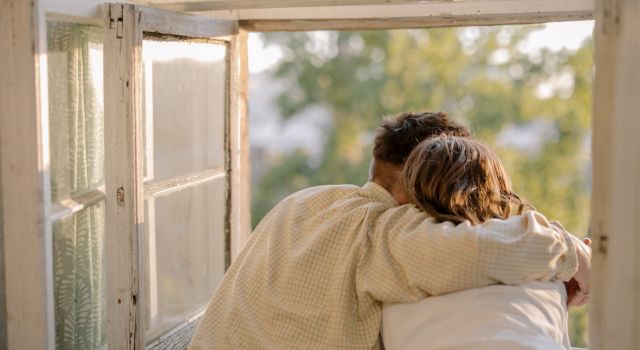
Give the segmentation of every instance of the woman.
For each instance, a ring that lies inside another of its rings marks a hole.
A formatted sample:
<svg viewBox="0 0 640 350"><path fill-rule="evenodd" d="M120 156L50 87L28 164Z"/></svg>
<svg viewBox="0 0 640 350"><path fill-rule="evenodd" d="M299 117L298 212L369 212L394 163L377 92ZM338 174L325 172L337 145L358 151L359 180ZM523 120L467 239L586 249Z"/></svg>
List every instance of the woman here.
<svg viewBox="0 0 640 350"><path fill-rule="evenodd" d="M441 296L427 298L415 304L389 304L383 306L383 340L387 350L456 350L460 349L489 350L518 350L522 349L551 350L570 349L567 330L566 290L562 282L534 282L519 286L498 285L468 290ZM442 136L424 141L413 150L406 163L404 173L407 194L413 204L439 220L460 223L467 220L475 225L494 218L504 219L532 208L512 192L509 179L496 155L478 141L466 138Z"/></svg>

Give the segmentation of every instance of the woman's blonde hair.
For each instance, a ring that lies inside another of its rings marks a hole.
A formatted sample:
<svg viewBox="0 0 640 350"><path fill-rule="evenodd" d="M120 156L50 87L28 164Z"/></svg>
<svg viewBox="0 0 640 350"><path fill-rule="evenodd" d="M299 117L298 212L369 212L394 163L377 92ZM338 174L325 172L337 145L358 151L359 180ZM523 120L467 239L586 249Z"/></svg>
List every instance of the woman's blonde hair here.
<svg viewBox="0 0 640 350"><path fill-rule="evenodd" d="M474 225L492 218L504 219L514 215L521 214L524 208L533 208L512 191L510 181L497 156L480 142L469 138L442 135L424 141L414 148L407 160L404 170L404 184L411 201L420 208L437 219L457 223L468 220Z"/></svg>

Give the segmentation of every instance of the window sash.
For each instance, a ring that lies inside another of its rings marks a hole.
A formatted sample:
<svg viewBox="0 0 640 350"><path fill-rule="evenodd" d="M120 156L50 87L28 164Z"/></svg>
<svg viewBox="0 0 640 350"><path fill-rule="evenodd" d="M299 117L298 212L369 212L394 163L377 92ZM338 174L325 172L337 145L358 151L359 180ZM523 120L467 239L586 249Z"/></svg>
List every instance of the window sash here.
<svg viewBox="0 0 640 350"><path fill-rule="evenodd" d="M115 348L144 348L144 323L144 265L142 253L144 249L144 198L155 198L219 179L227 179L227 167L210 169L166 180L144 183L144 167L143 130L146 122L142 106L142 83L142 41L146 33L194 38L213 38L229 42L237 31L237 21L226 21L126 4L107 4L104 11L105 43L105 122L107 211L106 258L109 263L107 267L107 306L109 319L107 333L109 344ZM225 125L229 124L229 107L226 109ZM227 101L230 94L227 89Z"/></svg>

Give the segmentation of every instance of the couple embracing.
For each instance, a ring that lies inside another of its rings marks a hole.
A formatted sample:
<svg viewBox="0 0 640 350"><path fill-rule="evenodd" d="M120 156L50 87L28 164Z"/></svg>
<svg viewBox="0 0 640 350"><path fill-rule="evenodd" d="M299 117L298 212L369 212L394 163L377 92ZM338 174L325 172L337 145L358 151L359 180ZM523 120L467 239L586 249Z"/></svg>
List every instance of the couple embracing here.
<svg viewBox="0 0 640 350"><path fill-rule="evenodd" d="M590 248L557 223L549 221L512 192L508 177L494 152L469 136L469 131L441 113L400 113L382 124L375 139L369 182L363 186L335 185L309 188L290 195L273 208L257 226L249 242L232 264L211 301L189 349L389 349L415 350L493 349L570 349L567 334L567 306L585 304L589 288Z"/></svg>

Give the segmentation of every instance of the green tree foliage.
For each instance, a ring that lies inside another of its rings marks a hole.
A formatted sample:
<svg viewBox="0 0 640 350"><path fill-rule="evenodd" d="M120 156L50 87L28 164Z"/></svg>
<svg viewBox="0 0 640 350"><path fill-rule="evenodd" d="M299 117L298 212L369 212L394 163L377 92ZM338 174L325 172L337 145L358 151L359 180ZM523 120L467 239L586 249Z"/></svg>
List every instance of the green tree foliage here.
<svg viewBox="0 0 640 350"><path fill-rule="evenodd" d="M278 156L254 189L253 213L254 225L283 197L300 189L321 184L344 183L363 184L367 180L372 138L383 117L405 110L445 111L471 128L476 136L495 149L512 179L515 190L549 218L561 221L570 231L582 236L587 233L590 196L590 158L589 154L592 64L592 42L588 38L577 51L543 49L532 52L524 49L531 31L540 30L540 25L355 32L281 33L265 35L268 43L280 46L285 59L277 66L274 75L290 83L290 88L279 96L278 103L285 118L291 118L309 106L321 104L330 110L333 122L326 130L326 144L320 164L311 163L304 150ZM586 346L586 318L584 309L571 314L571 334L573 346ZM514 147L515 142L530 138L530 146Z"/></svg>

